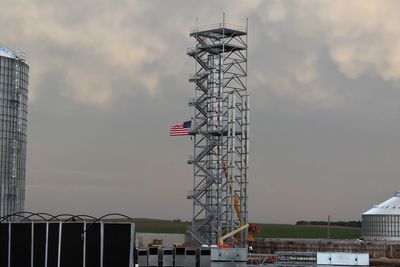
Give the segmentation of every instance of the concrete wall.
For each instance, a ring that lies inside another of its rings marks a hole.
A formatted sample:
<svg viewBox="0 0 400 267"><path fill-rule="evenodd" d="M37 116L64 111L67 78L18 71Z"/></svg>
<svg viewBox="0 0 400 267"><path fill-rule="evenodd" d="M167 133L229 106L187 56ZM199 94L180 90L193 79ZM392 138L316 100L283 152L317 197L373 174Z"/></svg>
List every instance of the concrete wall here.
<svg viewBox="0 0 400 267"><path fill-rule="evenodd" d="M298 252L341 252L364 253L369 253L371 258L387 257L388 258L400 258L400 242L370 241L344 240L311 239L255 239L253 248L255 253L270 254L277 252L287 252L291 251Z"/></svg>
<svg viewBox="0 0 400 267"><path fill-rule="evenodd" d="M136 233L136 246L140 248L142 248L147 247L148 243L150 243L155 239L160 239L163 241L163 245L166 247L172 247L174 243L184 243L185 241L185 234L177 234L157 233Z"/></svg>

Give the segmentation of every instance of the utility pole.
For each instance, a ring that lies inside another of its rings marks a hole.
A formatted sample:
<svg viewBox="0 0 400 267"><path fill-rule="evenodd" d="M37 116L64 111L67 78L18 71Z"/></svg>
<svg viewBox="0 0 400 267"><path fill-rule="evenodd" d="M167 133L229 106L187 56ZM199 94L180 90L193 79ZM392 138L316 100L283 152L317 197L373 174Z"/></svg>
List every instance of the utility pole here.
<svg viewBox="0 0 400 267"><path fill-rule="evenodd" d="M331 225L330 220L330 215L328 215L328 219L327 234L327 239L330 239L330 223Z"/></svg>

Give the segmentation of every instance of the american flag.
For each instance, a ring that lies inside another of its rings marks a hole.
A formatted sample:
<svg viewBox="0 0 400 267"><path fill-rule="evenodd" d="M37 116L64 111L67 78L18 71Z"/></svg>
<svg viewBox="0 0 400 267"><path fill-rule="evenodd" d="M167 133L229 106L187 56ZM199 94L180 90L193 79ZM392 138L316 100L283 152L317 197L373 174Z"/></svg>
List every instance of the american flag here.
<svg viewBox="0 0 400 267"><path fill-rule="evenodd" d="M191 121L186 121L180 124L174 125L170 127L170 136L182 136L189 135L189 133L191 126Z"/></svg>

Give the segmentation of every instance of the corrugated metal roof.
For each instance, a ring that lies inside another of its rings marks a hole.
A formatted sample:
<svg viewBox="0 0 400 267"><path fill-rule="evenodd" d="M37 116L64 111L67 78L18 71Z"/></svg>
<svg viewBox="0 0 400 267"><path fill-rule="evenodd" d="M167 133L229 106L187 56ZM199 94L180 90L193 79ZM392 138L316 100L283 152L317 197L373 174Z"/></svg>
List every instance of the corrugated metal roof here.
<svg viewBox="0 0 400 267"><path fill-rule="evenodd" d="M0 45L0 56L9 58L18 59L24 59L24 55L21 53L16 52L12 50L5 46Z"/></svg>
<svg viewBox="0 0 400 267"><path fill-rule="evenodd" d="M363 213L363 215L400 215L400 192L399 190L394 196L378 205L376 205L371 209Z"/></svg>

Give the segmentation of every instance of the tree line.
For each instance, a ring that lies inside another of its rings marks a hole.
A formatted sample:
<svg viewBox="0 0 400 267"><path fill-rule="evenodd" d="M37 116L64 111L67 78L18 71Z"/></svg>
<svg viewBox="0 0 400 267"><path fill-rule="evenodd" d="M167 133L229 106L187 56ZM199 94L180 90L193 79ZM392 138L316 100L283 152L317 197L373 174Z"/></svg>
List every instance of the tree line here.
<svg viewBox="0 0 400 267"><path fill-rule="evenodd" d="M352 227L356 227L361 228L361 221L331 221L330 224L332 226L337 226ZM326 221L306 221L302 220L296 222L296 225L328 225L328 222Z"/></svg>

